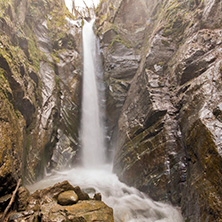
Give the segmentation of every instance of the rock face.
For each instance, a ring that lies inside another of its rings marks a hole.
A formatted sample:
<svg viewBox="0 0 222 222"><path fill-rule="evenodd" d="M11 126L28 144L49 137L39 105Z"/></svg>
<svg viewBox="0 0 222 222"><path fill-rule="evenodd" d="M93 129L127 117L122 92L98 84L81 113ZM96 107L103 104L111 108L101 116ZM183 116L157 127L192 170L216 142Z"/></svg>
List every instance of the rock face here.
<svg viewBox="0 0 222 222"><path fill-rule="evenodd" d="M48 171L53 168L59 169L70 165L75 161L78 145L79 110L80 104L81 48L81 22L69 13L65 5L63 0L55 1L47 0L42 1L14 0L8 0L0 3L0 107L0 193L6 195L12 191L16 184L16 180L24 175L24 182L29 183L33 182L43 174L45 167Z"/></svg>
<svg viewBox="0 0 222 222"><path fill-rule="evenodd" d="M47 188L43 190L37 190L34 194L30 195L26 202L27 206L25 210L15 213L12 213L9 217L9 221L13 222L18 221L51 221L58 222L56 221L89 222L98 221L109 222L113 222L113 210L101 201L95 200L89 200L88 196L86 196L86 199L82 199L82 195L84 192L78 187L74 187L66 181L62 182L54 185L54 186ZM74 195L75 197L75 201L71 203L70 201ZM81 194L78 197L76 193ZM21 199L18 199L19 204ZM62 199L62 205L60 201L61 201Z"/></svg>
<svg viewBox="0 0 222 222"><path fill-rule="evenodd" d="M222 25L221 2L212 0L204 1L151 1L147 0L133 1L109 0L101 2L97 12L97 27L102 46L107 87L107 123L110 130L110 146L115 147L114 156L114 170L121 180L145 192L155 200L170 200L174 205L182 206L182 212L186 221L222 221L222 191L220 178L222 174L221 129L221 100L222 34Z"/></svg>

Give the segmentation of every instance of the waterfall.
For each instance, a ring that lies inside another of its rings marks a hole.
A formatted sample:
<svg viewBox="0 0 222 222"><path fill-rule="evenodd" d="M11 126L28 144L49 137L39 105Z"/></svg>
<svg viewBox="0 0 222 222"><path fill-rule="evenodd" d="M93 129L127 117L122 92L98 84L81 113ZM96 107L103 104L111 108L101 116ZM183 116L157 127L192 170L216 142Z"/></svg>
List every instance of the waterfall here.
<svg viewBox="0 0 222 222"><path fill-rule="evenodd" d="M74 186L79 186L84 190L93 190L89 194L92 198L94 194L94 190L102 194L102 200L109 206L113 208L115 222L184 222L180 212L175 208L170 205L163 203L154 201L140 191L121 182L116 175L112 173L112 166L105 164L104 128L102 123L101 100L102 98L99 93L99 84L97 83L98 77L97 72L99 67L95 64L96 53L97 49L96 38L93 32L93 21L90 22L85 22L83 30L84 65L83 86L82 117L81 135L83 154L83 167L77 168L77 167L70 170L55 173L29 188L31 192L37 189L46 187L53 184L67 180Z"/></svg>
<svg viewBox="0 0 222 222"><path fill-rule="evenodd" d="M81 136L82 158L83 166L89 168L93 167L97 167L105 163L105 153L104 130L101 109L101 103L99 100L100 97L98 92L97 75L99 71L98 63L96 62L98 57L97 48L97 40L93 30L94 19L89 22L84 21L84 25L82 33L83 43L83 87L82 108L81 131Z"/></svg>

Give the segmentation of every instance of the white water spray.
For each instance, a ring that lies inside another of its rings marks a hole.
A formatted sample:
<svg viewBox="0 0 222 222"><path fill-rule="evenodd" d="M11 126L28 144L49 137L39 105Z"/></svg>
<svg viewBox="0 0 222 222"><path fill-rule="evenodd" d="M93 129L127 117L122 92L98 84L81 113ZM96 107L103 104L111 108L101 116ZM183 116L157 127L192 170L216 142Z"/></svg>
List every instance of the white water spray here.
<svg viewBox="0 0 222 222"><path fill-rule="evenodd" d="M83 86L82 111L81 132L81 142L83 155L82 156L83 166L89 168L94 167L94 168L105 163L105 148L103 123L102 118L101 107L99 103L99 97L97 85L97 78L98 68L96 63L97 51L96 49L97 45L97 40L95 35L93 31L93 25L94 21L92 19L90 22L84 21L83 34L83 49L84 63Z"/></svg>
<svg viewBox="0 0 222 222"><path fill-rule="evenodd" d="M109 206L113 208L115 222L183 222L183 219L179 211L175 208L167 204L156 202L152 200L144 194L133 187L129 187L125 184L119 181L118 177L112 173L112 166L108 165L105 165L104 138L102 123L100 116L101 115L99 107L99 98L96 81L96 69L94 61L95 53L96 38L92 30L92 22L88 23L85 23L83 32L84 52L84 73L83 94L82 117L82 128L81 132L82 138L82 145L84 150L83 155L84 168L75 168L67 171L59 172L34 185L29 187L30 191L49 186L62 181L67 180L74 186L79 186L84 190L93 190L102 194L103 201ZM94 192L90 194L93 196Z"/></svg>

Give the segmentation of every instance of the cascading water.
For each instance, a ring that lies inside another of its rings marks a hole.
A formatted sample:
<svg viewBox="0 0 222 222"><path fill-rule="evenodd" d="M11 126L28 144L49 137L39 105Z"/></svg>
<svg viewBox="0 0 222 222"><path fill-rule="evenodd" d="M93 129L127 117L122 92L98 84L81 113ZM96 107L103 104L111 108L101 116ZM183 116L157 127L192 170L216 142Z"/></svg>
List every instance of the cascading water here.
<svg viewBox="0 0 222 222"><path fill-rule="evenodd" d="M182 222L183 219L179 211L170 205L153 201L143 193L134 188L130 187L119 181L117 176L112 173L112 166L105 164L104 139L103 125L100 117L101 113L99 104L101 97L98 92L96 80L97 80L96 71L97 70L94 58L96 57L96 38L92 30L93 22L85 22L83 32L84 54L84 69L82 115L82 121L81 134L83 153L83 167L79 168L75 168L67 171L59 172L30 187L30 191L46 187L55 183L67 180L75 186L77 185L86 190L89 188L93 188L102 194L103 201L114 210L114 218L115 222Z"/></svg>
<svg viewBox="0 0 222 222"><path fill-rule="evenodd" d="M96 52L97 40L92 27L94 22L92 19L90 22L84 21L83 33L82 37L83 41L83 47L84 63L83 86L82 111L81 132L82 157L83 165L85 167L96 167L100 165L105 163L105 152L104 133L101 110L101 107L99 103L99 96L97 86L97 78L98 68L95 62L96 60Z"/></svg>

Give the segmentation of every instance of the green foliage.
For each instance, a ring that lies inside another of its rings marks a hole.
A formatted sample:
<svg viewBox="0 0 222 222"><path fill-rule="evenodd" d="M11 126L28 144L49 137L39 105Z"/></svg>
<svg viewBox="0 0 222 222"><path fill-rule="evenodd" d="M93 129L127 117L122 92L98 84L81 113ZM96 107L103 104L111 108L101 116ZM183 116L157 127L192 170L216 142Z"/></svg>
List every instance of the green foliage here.
<svg viewBox="0 0 222 222"><path fill-rule="evenodd" d="M175 0L170 2L168 7L165 12L162 13L162 17L163 16L165 21L167 22L165 26L164 25L163 34L161 34L165 37L171 37L178 40L180 37L184 32L189 23L186 19L186 15L188 10L189 10L188 6L185 2L181 2L177 0ZM167 45L167 41L162 44Z"/></svg>

